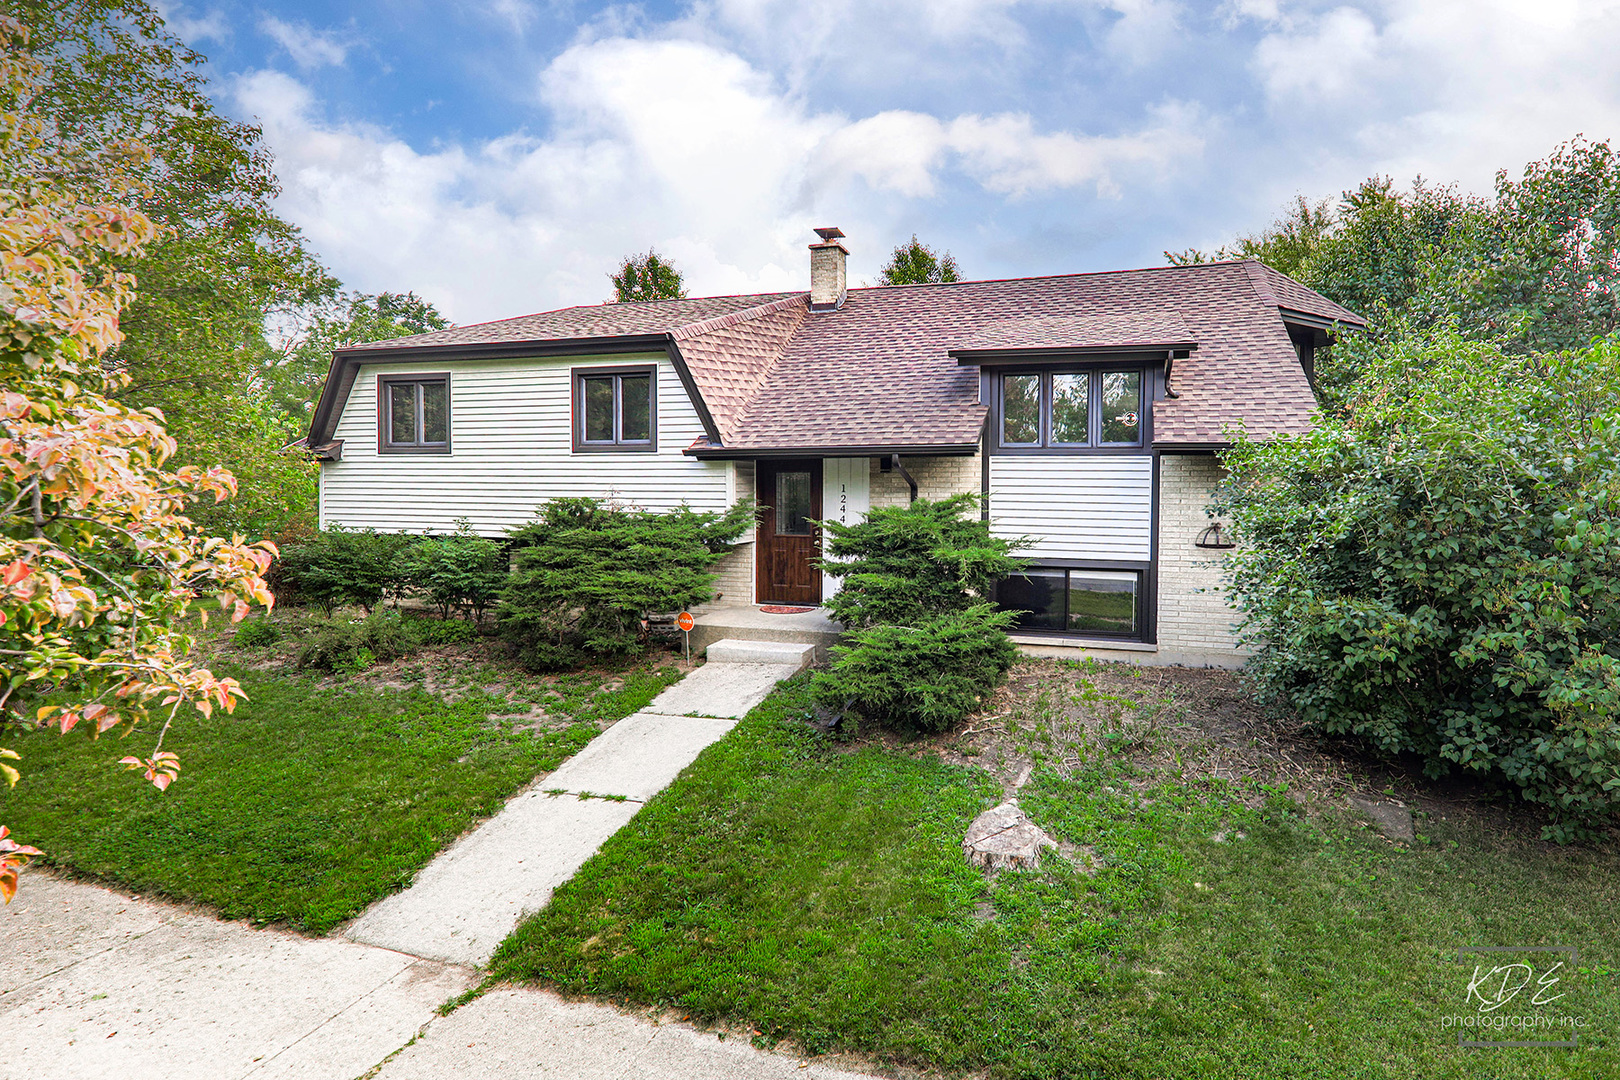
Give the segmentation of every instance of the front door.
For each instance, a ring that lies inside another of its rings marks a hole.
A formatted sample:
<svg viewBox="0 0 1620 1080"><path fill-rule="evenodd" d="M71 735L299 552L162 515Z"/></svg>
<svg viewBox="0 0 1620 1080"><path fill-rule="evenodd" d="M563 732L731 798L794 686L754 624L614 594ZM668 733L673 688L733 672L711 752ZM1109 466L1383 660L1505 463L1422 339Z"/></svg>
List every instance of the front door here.
<svg viewBox="0 0 1620 1080"><path fill-rule="evenodd" d="M820 554L820 533L811 521L821 518L822 471L820 459L759 461L756 474L759 517L757 552L757 592L758 602L815 605L821 602L821 573L814 563Z"/></svg>

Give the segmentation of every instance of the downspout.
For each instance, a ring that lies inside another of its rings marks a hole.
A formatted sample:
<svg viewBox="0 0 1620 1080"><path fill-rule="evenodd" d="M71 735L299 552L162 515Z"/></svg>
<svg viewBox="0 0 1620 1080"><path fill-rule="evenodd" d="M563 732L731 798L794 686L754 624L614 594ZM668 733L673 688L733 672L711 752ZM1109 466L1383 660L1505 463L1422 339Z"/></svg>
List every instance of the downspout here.
<svg viewBox="0 0 1620 1080"><path fill-rule="evenodd" d="M918 497L918 483L904 467L899 454L891 454L891 465L908 484L910 491L910 500L913 504Z"/></svg>

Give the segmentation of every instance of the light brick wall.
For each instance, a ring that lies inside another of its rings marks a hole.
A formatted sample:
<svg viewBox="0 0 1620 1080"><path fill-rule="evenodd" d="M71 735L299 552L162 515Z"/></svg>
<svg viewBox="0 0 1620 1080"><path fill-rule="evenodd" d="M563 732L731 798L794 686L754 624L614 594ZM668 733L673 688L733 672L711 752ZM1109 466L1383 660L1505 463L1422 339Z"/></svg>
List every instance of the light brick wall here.
<svg viewBox="0 0 1620 1080"><path fill-rule="evenodd" d="M716 606L726 606L752 603L755 573L753 530L744 533L744 541L734 546L712 569L719 576L713 587L717 593ZM756 489L755 478L755 464L751 461L737 461L735 465L734 500L754 498Z"/></svg>
<svg viewBox="0 0 1620 1080"><path fill-rule="evenodd" d="M902 458L902 464L917 482L919 497L937 500L965 492L978 492L982 490L982 474L981 457L977 453L972 456ZM874 457L871 461L870 496L872 509L909 505L910 493L907 483L897 470L882 472L880 458Z"/></svg>
<svg viewBox="0 0 1620 1080"><path fill-rule="evenodd" d="M1160 651L1239 656L1234 629L1238 617L1226 602L1221 567L1227 553L1196 547L1196 538L1212 522L1206 512L1224 472L1214 456L1165 454L1160 458L1159 565L1157 637Z"/></svg>

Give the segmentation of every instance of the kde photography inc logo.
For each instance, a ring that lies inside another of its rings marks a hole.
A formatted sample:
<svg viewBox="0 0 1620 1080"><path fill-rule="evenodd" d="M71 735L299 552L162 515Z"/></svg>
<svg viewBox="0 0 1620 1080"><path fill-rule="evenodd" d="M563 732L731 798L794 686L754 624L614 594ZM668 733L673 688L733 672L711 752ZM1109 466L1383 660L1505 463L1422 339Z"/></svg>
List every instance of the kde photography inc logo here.
<svg viewBox="0 0 1620 1080"><path fill-rule="evenodd" d="M1578 957L1576 948L1559 946L1483 947L1459 948L1457 960L1466 976L1461 982L1462 1009L1441 1018L1442 1030L1456 1029L1460 1047L1575 1048L1587 1018L1575 1013L1567 979L1575 973Z"/></svg>

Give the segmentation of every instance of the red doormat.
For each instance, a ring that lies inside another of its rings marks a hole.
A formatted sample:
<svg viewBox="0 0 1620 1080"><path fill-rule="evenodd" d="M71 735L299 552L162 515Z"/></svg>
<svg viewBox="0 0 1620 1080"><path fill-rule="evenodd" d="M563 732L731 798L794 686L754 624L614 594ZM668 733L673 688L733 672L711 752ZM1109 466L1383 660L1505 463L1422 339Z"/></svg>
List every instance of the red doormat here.
<svg viewBox="0 0 1620 1080"><path fill-rule="evenodd" d="M797 614L810 612L816 609L812 607L775 605L763 605L760 609L762 612L774 614Z"/></svg>

